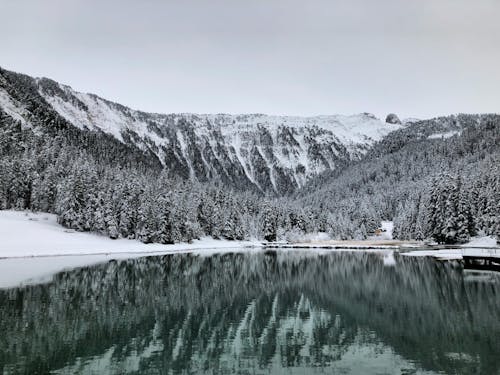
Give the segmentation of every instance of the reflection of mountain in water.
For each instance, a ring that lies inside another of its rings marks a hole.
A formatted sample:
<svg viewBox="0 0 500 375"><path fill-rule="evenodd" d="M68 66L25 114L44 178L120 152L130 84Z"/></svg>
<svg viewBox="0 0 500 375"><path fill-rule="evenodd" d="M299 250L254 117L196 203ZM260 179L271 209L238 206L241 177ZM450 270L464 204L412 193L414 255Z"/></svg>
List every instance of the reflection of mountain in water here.
<svg viewBox="0 0 500 375"><path fill-rule="evenodd" d="M375 368L421 369L451 373L498 373L500 325L500 279L487 283L464 281L462 270L451 263L438 263L431 260L398 257L396 267L384 267L382 258L374 254L335 253L322 255L287 253L254 253L211 256L175 255L128 260L61 273L50 284L0 291L0 368L4 365L4 372L41 373L60 368L62 373L107 371L118 373L128 372L157 373L190 371L263 373L282 368L335 368L346 373L366 360Z"/></svg>

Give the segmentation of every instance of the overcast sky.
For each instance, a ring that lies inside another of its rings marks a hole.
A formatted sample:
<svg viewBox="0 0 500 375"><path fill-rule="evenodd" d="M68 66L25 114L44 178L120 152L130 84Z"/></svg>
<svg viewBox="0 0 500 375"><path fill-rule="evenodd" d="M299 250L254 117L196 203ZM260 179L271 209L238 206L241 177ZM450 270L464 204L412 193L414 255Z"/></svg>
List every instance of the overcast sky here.
<svg viewBox="0 0 500 375"><path fill-rule="evenodd" d="M239 113L257 113L304 115L371 112L381 117L393 111L403 117L426 117L461 112L500 112L500 1L496 0L248 0L179 0L0 0L0 67L37 76L45 76L67 84L80 91L91 92L137 109L156 112Z"/></svg>

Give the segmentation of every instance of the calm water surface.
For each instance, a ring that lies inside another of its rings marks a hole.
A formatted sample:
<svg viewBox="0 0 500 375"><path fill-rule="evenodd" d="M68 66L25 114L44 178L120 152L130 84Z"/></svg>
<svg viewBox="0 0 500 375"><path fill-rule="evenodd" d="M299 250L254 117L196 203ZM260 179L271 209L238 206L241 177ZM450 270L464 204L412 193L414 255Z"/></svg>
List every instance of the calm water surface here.
<svg viewBox="0 0 500 375"><path fill-rule="evenodd" d="M245 253L206 256L181 254L116 261L59 273L49 283L0 290L0 369L5 374L100 374L104 373L123 374L312 374L500 374L500 276L496 274L475 274L466 272L456 263L397 256L394 263L385 261L382 255L363 253L314 254L291 252Z"/></svg>

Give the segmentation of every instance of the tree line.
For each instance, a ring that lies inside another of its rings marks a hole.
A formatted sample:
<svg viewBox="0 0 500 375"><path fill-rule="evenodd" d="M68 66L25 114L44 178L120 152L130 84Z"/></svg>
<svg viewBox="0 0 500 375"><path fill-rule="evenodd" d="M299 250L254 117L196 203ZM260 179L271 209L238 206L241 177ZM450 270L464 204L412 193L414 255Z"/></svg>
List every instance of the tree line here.
<svg viewBox="0 0 500 375"><path fill-rule="evenodd" d="M500 115L458 115L417 122L390 134L372 148L362 160L334 171L326 173L311 181L295 195L295 200L305 207L319 207L328 212L328 221L334 223L330 229L332 238L365 238L377 228L382 220L394 220L394 237L400 239L432 239L441 243L452 243L465 242L473 235L486 234L499 237L500 203Z"/></svg>
<svg viewBox="0 0 500 375"><path fill-rule="evenodd" d="M382 220L395 220L394 235L401 239L432 239L444 243L463 242L477 234L499 235L500 200L498 183L500 154L500 115L458 115L417 122L390 134L371 148L361 160L339 164L337 169L318 176L293 195L277 198L224 181L191 182L174 168L166 169L152 152L140 148L125 139L125 144L106 133L78 129L56 113L40 95L34 78L0 70L0 83L6 92L25 109L24 122L19 122L0 110L0 209L26 209L57 213L61 225L81 231L94 231L116 238L134 238L146 242L168 243L191 240L205 235L229 239L299 239L305 232L326 232L334 239L366 239L379 227ZM47 85L48 89L56 90L58 85Z"/></svg>
<svg viewBox="0 0 500 375"><path fill-rule="evenodd" d="M423 240L431 237L438 242L451 244L467 242L472 236L481 235L488 235L500 238L500 158L486 159L475 171L470 171L466 174L458 172L455 174L443 173L436 176L425 190L401 203L395 221L395 237L403 239L412 239Z"/></svg>
<svg viewBox="0 0 500 375"><path fill-rule="evenodd" d="M230 240L261 239L272 241L283 239L288 235L327 230L327 224L324 216L311 210L305 210L290 202L284 203L249 192L233 191L218 183L197 183L172 176L164 170L148 167L123 157L120 163L113 159L95 158L92 153L68 140L68 134L58 135L36 134L30 129L23 129L22 125L5 115L0 118L0 209L16 209L48 212L57 214L58 220L63 226L77 230L97 232L113 238L124 238L137 239L143 242L172 243L191 240L206 236ZM88 147L103 148L98 137L95 142L89 141Z"/></svg>

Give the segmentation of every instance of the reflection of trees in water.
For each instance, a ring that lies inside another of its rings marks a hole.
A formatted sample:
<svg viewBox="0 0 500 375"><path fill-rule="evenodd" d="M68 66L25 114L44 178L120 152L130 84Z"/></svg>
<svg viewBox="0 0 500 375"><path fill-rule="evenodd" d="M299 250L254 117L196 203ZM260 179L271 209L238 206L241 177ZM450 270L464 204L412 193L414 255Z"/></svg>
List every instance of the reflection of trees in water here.
<svg viewBox="0 0 500 375"><path fill-rule="evenodd" d="M396 267L385 267L378 255L343 253L316 255L285 253L230 254L207 257L187 255L170 255L117 262L60 273L50 284L0 291L0 332L0 364L20 362L28 373L57 368L74 363L76 357L101 356L111 349L114 366L135 359L137 371L145 372L147 368L169 368L179 372L187 368L194 370L266 367L275 360L285 366L313 365L325 366L340 358L355 340L369 342L372 338L362 332L374 331L380 339L406 358L417 361L426 369L454 372L457 362L456 353L466 353L470 363L462 363L463 372L495 373L500 350L496 343L500 334L499 283L464 283L462 270L449 263L440 263L430 260L399 257Z"/></svg>

